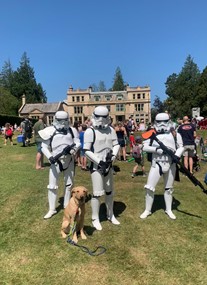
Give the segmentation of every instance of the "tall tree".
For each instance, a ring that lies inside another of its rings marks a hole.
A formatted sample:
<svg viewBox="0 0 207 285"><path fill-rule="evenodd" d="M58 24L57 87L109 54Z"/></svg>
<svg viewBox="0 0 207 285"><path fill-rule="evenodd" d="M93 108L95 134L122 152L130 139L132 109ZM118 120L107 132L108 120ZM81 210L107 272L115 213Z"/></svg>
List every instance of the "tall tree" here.
<svg viewBox="0 0 207 285"><path fill-rule="evenodd" d="M12 82L13 78L13 73L12 66L10 60L6 61L5 61L0 74L0 86L10 91L11 91Z"/></svg>
<svg viewBox="0 0 207 285"><path fill-rule="evenodd" d="M153 107L151 109L151 118L152 122L154 121L156 114L161 113L159 112L164 112L164 105L159 96L156 95L153 103Z"/></svg>
<svg viewBox="0 0 207 285"><path fill-rule="evenodd" d="M106 89L104 81L100 81L99 84L98 88L100 92L101 91L106 91Z"/></svg>
<svg viewBox="0 0 207 285"><path fill-rule="evenodd" d="M201 114L206 117L207 115L207 67L205 67L205 68L201 74L198 85L197 90L197 95L194 100L194 107L200 107Z"/></svg>
<svg viewBox="0 0 207 285"><path fill-rule="evenodd" d="M90 85L92 87L92 91L95 92L102 91L106 91L106 89L104 81L100 81L98 85L98 86L94 83Z"/></svg>
<svg viewBox="0 0 207 285"><path fill-rule="evenodd" d="M173 118L177 117L181 117L185 115L191 116L191 111L194 106L195 98L197 95L197 88L200 77L200 72L197 65L194 62L190 55L187 58L181 71L178 75L174 73L167 78L166 85L166 94L169 96L165 102L167 109L170 113Z"/></svg>
<svg viewBox="0 0 207 285"><path fill-rule="evenodd" d="M38 85L37 83L34 75L34 71L30 64L29 58L27 56L26 51L22 56L20 63L20 67L14 72L13 80L11 89L11 93L20 100L23 94L27 95L26 96L27 103L46 102L47 102L47 99L46 94L42 87L40 83Z"/></svg>
<svg viewBox="0 0 207 285"><path fill-rule="evenodd" d="M1 100L0 109L0 114L13 115L13 116L17 115L18 111L18 107L19 103L17 99L17 98L10 94L10 92L6 89L2 87L0 87L0 102Z"/></svg>
<svg viewBox="0 0 207 285"><path fill-rule="evenodd" d="M112 90L115 91L123 91L125 88L125 86L121 71L119 67L118 66L115 72L115 77L114 75Z"/></svg>

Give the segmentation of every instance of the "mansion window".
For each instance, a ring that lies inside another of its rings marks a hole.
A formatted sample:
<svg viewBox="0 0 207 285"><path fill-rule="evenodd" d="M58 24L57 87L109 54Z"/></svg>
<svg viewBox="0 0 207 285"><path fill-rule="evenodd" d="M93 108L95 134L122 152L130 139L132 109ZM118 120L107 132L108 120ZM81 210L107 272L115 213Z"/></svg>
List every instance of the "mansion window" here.
<svg viewBox="0 0 207 285"><path fill-rule="evenodd" d="M82 96L82 101L84 101L84 96Z"/></svg>
<svg viewBox="0 0 207 285"><path fill-rule="evenodd" d="M106 101L110 101L111 100L111 96L110 95L106 95L105 97Z"/></svg>
<svg viewBox="0 0 207 285"><path fill-rule="evenodd" d="M48 121L49 125L52 125L53 121L53 116L48 116Z"/></svg>
<svg viewBox="0 0 207 285"><path fill-rule="evenodd" d="M72 97L72 102L76 101L75 100L75 97L73 95Z"/></svg>
<svg viewBox="0 0 207 285"><path fill-rule="evenodd" d="M137 99L140 99L141 98L141 94L137 94Z"/></svg>
<svg viewBox="0 0 207 285"><path fill-rule="evenodd" d="M123 95L117 95L117 100L123 100Z"/></svg>
<svg viewBox="0 0 207 285"><path fill-rule="evenodd" d="M77 103L78 102L80 102L80 97L78 95L76 98Z"/></svg>
<svg viewBox="0 0 207 285"><path fill-rule="evenodd" d="M116 109L117 113L119 111L123 111L126 109L124 107L126 106L123 104L116 104Z"/></svg>
<svg viewBox="0 0 207 285"><path fill-rule="evenodd" d="M133 101L135 98L135 94L133 94Z"/></svg>
<svg viewBox="0 0 207 285"><path fill-rule="evenodd" d="M81 114L83 111L83 107L81 106L75 106L74 109L74 113L77 114Z"/></svg>
<svg viewBox="0 0 207 285"><path fill-rule="evenodd" d="M135 111L143 111L144 109L144 104L135 104Z"/></svg>
<svg viewBox="0 0 207 285"><path fill-rule="evenodd" d="M141 94L143 95L143 99L145 99L145 93Z"/></svg>
<svg viewBox="0 0 207 285"><path fill-rule="evenodd" d="M94 100L96 101L100 101L100 96L94 96Z"/></svg>

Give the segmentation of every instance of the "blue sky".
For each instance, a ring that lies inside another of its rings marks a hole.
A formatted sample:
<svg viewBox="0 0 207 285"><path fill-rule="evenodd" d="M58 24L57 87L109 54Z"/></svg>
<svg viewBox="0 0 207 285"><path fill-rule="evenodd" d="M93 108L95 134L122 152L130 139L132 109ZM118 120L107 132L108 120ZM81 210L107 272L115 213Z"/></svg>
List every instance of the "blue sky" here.
<svg viewBox="0 0 207 285"><path fill-rule="evenodd" d="M0 69L2 69L4 62L10 60L14 71L18 67L22 55L25 51L30 61L30 66L34 69L37 82L42 84L49 102L56 102L66 99L67 90L71 84L74 89L79 88L84 89L94 83L98 85L101 79L108 89L112 86L116 68L120 67L124 81L132 87L149 85L151 88L152 102L157 94L162 100L166 99L165 90L165 81L170 74L180 72L188 55L191 55L201 72L207 65L207 4L206 0L117 0L78 0L74 1L68 0L0 0L0 33L1 37L0 52Z"/></svg>

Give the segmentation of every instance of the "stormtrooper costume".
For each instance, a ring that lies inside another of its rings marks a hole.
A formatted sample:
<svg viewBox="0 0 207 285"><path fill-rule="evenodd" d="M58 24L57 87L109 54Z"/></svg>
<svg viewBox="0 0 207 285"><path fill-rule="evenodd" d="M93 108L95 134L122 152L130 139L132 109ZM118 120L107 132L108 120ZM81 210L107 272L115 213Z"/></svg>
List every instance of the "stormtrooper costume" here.
<svg viewBox="0 0 207 285"><path fill-rule="evenodd" d="M158 143L154 140L147 139L143 143L143 151L148 153L152 153L152 162L150 170L148 177L147 184L143 187L146 189L145 204L145 210L140 216L141 219L145 219L151 214L152 204L153 206L155 188L161 176L163 175L165 192L164 193L164 199L166 208L165 213L172 219L176 219L176 217L172 211L172 205L173 195L172 197L173 190L173 186L176 170L176 163L173 162L171 157L163 152ZM178 159L180 158L184 150L183 145L182 139L180 134L176 134L176 138L174 138L171 131L172 123L168 114L166 113L160 113L156 115L154 126L156 133L157 138L166 146L170 149L173 150Z"/></svg>
<svg viewBox="0 0 207 285"><path fill-rule="evenodd" d="M91 175L93 191L93 195L91 200L92 214L92 223L94 227L98 230L103 230L99 218L99 213L100 205L99 198L105 194L105 200L107 212L107 217L113 224L118 225L121 223L115 218L113 211L113 197L114 193L113 188L113 174L112 165L105 169L104 173L100 173L100 166L106 162L107 154L111 152L111 161L113 162L117 156L120 147L118 143L116 132L114 130L110 125L110 120L109 113L108 109L104 106L99 106L95 108L91 118L92 126L87 129L84 134L84 148L86 157L91 161Z"/></svg>
<svg viewBox="0 0 207 285"><path fill-rule="evenodd" d="M79 139L79 135L76 129L69 126L69 117L67 112L63 111L56 112L52 126L50 126L38 132L43 140L41 147L42 152L48 159L51 164L49 172L49 183L47 187L48 191L49 211L44 217L44 219L48 219L57 213L56 208L56 204L58 184L58 180L61 173L63 171L65 188L64 197L64 208L66 207L69 201L71 193L70 191L73 185L74 171L75 164L74 163L74 156L81 145ZM64 152L65 147L73 145L73 146L68 152ZM61 155L58 159L54 159L56 155Z"/></svg>

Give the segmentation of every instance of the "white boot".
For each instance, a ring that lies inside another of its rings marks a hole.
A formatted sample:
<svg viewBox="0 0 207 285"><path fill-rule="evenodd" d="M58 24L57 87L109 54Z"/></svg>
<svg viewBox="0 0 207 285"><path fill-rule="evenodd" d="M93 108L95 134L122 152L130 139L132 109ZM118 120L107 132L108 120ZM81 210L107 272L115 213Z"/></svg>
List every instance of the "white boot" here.
<svg viewBox="0 0 207 285"><path fill-rule="evenodd" d="M48 189L48 197L49 205L49 209L48 213L44 216L44 219L48 219L50 218L57 213L56 208L56 202L57 194L56 189Z"/></svg>
<svg viewBox="0 0 207 285"><path fill-rule="evenodd" d="M100 203L98 198L97 197L93 197L91 200L92 214L92 223L95 228L100 231L102 230L102 227L99 219L99 215Z"/></svg>
<svg viewBox="0 0 207 285"><path fill-rule="evenodd" d="M66 187L65 191L64 200L64 205L63 203L64 208L66 208L68 204L71 197L71 193L70 188Z"/></svg>
<svg viewBox="0 0 207 285"><path fill-rule="evenodd" d="M171 192L166 190L164 194L164 198L166 207L165 213L172 219L175 220L176 218L176 217L173 213L171 209L172 207L172 202L173 198L171 193L169 193Z"/></svg>
<svg viewBox="0 0 207 285"><path fill-rule="evenodd" d="M114 205L113 198L113 193L109 195L106 195L105 197L105 201L107 212L107 219L113 223L115 225L119 225L120 223L115 217L113 213L113 203Z"/></svg>
<svg viewBox="0 0 207 285"><path fill-rule="evenodd" d="M141 219L145 219L146 218L150 215L151 215L151 209L153 204L154 198L154 192L148 189L146 189L145 202L145 210L140 216Z"/></svg>

